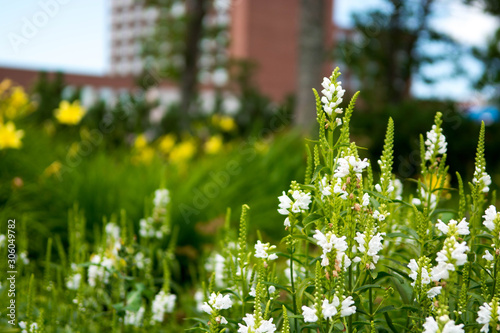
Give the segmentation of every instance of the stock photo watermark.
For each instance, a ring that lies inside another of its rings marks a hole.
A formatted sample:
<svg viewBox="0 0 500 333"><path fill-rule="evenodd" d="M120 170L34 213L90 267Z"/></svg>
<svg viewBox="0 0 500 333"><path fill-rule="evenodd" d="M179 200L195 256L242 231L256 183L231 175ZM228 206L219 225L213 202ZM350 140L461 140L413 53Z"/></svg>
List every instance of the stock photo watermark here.
<svg viewBox="0 0 500 333"><path fill-rule="evenodd" d="M10 44L15 53L18 53L21 47L27 45L32 39L36 37L41 30L46 27L50 20L57 16L62 6L67 4L72 0L44 0L42 1L38 1L39 10L27 17L26 16L22 17L20 29L16 32L10 32L7 37L8 37Z"/></svg>
<svg viewBox="0 0 500 333"><path fill-rule="evenodd" d="M9 219L7 222L7 229L8 227L7 236L7 268L6 272L7 288L8 304L7 309L7 313L8 323L14 326L16 321L16 277L17 273L16 266L16 219Z"/></svg>

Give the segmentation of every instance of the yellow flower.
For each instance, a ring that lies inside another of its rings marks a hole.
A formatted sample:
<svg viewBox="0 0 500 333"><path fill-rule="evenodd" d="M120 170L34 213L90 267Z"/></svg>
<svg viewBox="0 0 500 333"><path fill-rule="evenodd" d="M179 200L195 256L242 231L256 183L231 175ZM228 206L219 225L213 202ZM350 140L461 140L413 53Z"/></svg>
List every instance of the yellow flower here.
<svg viewBox="0 0 500 333"><path fill-rule="evenodd" d="M43 176L48 177L54 175L59 177L62 166L61 162L56 160L52 163L44 170L43 175Z"/></svg>
<svg viewBox="0 0 500 333"><path fill-rule="evenodd" d="M134 148L137 149L143 149L147 147L148 143L148 141L145 135L143 134L141 134L137 136L134 142Z"/></svg>
<svg viewBox="0 0 500 333"><path fill-rule="evenodd" d="M220 128L224 131L228 132L232 131L237 128L236 123L233 118L226 116L222 116L220 120Z"/></svg>
<svg viewBox="0 0 500 333"><path fill-rule="evenodd" d="M195 155L196 151L196 147L195 143L191 140L187 140L187 141L182 142L174 147L171 152L170 155L170 160L175 163L183 162L190 159Z"/></svg>
<svg viewBox="0 0 500 333"><path fill-rule="evenodd" d="M5 91L9 89L11 87L12 83L13 82L9 79L5 79L1 82L0 83L0 95Z"/></svg>
<svg viewBox="0 0 500 333"><path fill-rule="evenodd" d="M55 110L55 116L59 123L69 125L75 125L79 123L85 114L84 108L80 106L79 101L76 101L70 104L68 101L63 100L60 104L58 109Z"/></svg>
<svg viewBox="0 0 500 333"><path fill-rule="evenodd" d="M12 122L8 122L5 124L0 123L0 149L12 148L19 149L22 145L21 139L24 135L24 130L16 130L15 124Z"/></svg>
<svg viewBox="0 0 500 333"><path fill-rule="evenodd" d="M148 146L147 146L139 150L138 150L132 158L133 163L135 163L150 164L153 159L155 154L155 150L152 148Z"/></svg>
<svg viewBox="0 0 500 333"><path fill-rule="evenodd" d="M169 153L175 145L175 141L176 141L175 135L171 134L169 134L162 136L159 140L159 149L161 153L165 154L165 155Z"/></svg>
<svg viewBox="0 0 500 333"><path fill-rule="evenodd" d="M428 187L429 185L431 190L435 190L439 188L450 188L451 184L450 183L451 177L448 173L445 177L442 187L440 187L441 182L442 178L434 174L428 174L424 180L424 184ZM446 190L441 191L441 196L445 198L451 198L451 194Z"/></svg>
<svg viewBox="0 0 500 333"><path fill-rule="evenodd" d="M221 116L216 114L212 116L212 122L213 124L221 129L226 132L230 132L236 129L237 127L235 120L231 117L227 116Z"/></svg>
<svg viewBox="0 0 500 333"><path fill-rule="evenodd" d="M207 154L215 154L219 152L222 149L223 145L223 141L221 136L220 135L217 135L213 136L206 142L204 147Z"/></svg>

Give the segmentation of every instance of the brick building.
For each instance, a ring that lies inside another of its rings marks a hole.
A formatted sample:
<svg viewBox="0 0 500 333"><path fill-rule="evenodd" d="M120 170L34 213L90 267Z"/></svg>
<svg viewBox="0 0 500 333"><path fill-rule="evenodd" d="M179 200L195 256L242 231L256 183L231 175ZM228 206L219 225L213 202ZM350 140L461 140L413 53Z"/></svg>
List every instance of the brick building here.
<svg viewBox="0 0 500 333"><path fill-rule="evenodd" d="M251 60L256 64L255 81L262 93L269 96L276 101L282 100L285 96L294 92L297 85L296 81L298 53L299 7L300 0L232 0L230 11L230 26L229 30L231 43L228 52L231 57ZM133 77L141 72L143 68L140 53L141 48L140 39L152 33L158 13L155 9L145 9L132 0L111 0L110 11L110 49L110 72L104 76L77 75L66 72L66 82L70 85L82 87L88 103L92 102L97 98L106 98L112 100L121 92L134 90ZM7 77L28 88L37 76L37 71L0 68L0 80ZM167 82L163 82L154 88L150 95L159 98L163 105L178 99L177 87ZM335 28L332 21L333 13L333 0L327 0L325 11L326 31L326 43L333 43ZM209 102L215 99L213 91L209 85L201 88L202 99ZM325 64L325 68L331 69L331 64Z"/></svg>

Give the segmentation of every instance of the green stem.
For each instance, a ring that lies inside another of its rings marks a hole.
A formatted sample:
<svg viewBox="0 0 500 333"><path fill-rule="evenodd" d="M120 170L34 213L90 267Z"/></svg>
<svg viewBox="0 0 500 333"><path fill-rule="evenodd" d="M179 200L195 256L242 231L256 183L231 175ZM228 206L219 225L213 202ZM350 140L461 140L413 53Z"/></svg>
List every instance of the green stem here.
<svg viewBox="0 0 500 333"><path fill-rule="evenodd" d="M292 297L293 306L294 314L297 315L296 293L295 289L293 272L293 259L294 247L292 243L290 251L290 277L291 281ZM298 331L298 321L296 317L294 317L294 322L295 330Z"/></svg>

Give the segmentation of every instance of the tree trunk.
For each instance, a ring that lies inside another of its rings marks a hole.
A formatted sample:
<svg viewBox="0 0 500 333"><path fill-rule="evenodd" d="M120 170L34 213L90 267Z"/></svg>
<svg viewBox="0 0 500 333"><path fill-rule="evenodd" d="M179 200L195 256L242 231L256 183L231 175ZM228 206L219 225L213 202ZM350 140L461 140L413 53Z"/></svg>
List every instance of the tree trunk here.
<svg viewBox="0 0 500 333"><path fill-rule="evenodd" d="M181 112L184 125L187 125L189 116L192 112L193 102L196 96L197 88L198 61L200 50L199 43L203 35L203 20L206 14L208 4L208 0L187 0L186 2L189 21L188 22L186 34L184 56L184 70L182 74L180 83L181 89Z"/></svg>
<svg viewBox="0 0 500 333"><path fill-rule="evenodd" d="M298 56L298 78L297 97L294 121L296 125L304 129L308 129L314 122L316 118L315 105L315 99L312 91L312 87L318 88L320 86L325 50L324 44L325 6L327 0L300 0Z"/></svg>

